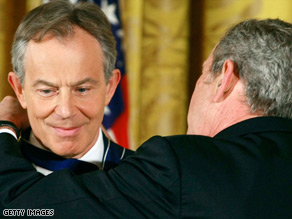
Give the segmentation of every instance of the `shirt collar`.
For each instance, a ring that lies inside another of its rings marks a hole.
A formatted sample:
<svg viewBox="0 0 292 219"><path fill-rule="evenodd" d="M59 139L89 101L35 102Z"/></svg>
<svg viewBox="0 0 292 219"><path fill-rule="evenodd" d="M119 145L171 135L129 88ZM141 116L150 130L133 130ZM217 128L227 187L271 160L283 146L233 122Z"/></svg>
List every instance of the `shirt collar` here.
<svg viewBox="0 0 292 219"><path fill-rule="evenodd" d="M91 163L97 165L100 169L102 166L104 150L104 144L103 135L100 127L99 132L98 138L97 140L91 149L84 155L80 158L78 159L80 160ZM33 145L41 149L46 150L40 143L36 138L32 131L31 130L29 138L29 142Z"/></svg>

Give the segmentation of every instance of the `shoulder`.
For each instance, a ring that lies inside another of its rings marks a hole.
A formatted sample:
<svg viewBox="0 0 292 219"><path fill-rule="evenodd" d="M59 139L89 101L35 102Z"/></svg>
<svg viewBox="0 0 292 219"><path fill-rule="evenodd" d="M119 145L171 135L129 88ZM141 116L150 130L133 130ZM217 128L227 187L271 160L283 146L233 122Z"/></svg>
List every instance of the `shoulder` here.
<svg viewBox="0 0 292 219"><path fill-rule="evenodd" d="M174 136L171 136L165 137L165 139L175 152L177 154L194 154L194 152L198 152L214 146L216 141L215 139L210 137L197 135L178 135Z"/></svg>
<svg viewBox="0 0 292 219"><path fill-rule="evenodd" d="M178 175L179 163L176 156L175 152L169 143L166 138L159 136L154 136L142 144L133 155L129 155L126 159L125 158L118 169L125 169L126 176L134 166L133 171L136 172L133 176L138 176L138 172L143 172L142 177L143 178L147 176L150 179L156 181L157 184L164 183L166 184L162 187L167 187L169 186L178 179ZM128 169L126 168L131 167Z"/></svg>
<svg viewBox="0 0 292 219"><path fill-rule="evenodd" d="M169 136L163 137L159 136L155 136L151 138L141 145L138 149L136 153L141 154L141 156L150 157L157 156L170 157L174 157L178 158L180 157L176 157L181 153L185 153L189 154L195 149L199 149L201 145L202 146L209 145L213 144L213 139L209 137L204 136L186 135L177 135L173 136Z"/></svg>
<svg viewBox="0 0 292 219"><path fill-rule="evenodd" d="M168 139L167 137L158 136L154 136L152 137L146 141L138 148L136 153L141 154L148 156L148 154L150 154L162 155L173 154L173 147L172 149L173 142Z"/></svg>

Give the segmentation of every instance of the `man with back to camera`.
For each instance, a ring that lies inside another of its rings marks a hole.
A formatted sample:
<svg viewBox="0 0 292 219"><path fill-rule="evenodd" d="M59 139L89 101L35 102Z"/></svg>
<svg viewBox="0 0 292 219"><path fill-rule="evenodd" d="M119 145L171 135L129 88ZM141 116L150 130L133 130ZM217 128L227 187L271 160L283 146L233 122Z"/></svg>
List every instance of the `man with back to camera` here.
<svg viewBox="0 0 292 219"><path fill-rule="evenodd" d="M77 173L87 172L98 168L107 170L116 165L131 152L110 141L101 130L101 124L104 112L104 108L110 101L120 80L120 71L114 68L116 57L116 43L109 23L106 17L99 7L93 4L81 4L74 6L66 1L57 1L41 5L27 14L16 32L12 52L12 60L14 71L9 73L8 79L22 107L27 110L29 120L32 130L25 131L21 140L21 149L23 153L35 166L38 171L46 175L55 170L68 168Z"/></svg>
<svg viewBox="0 0 292 219"><path fill-rule="evenodd" d="M292 218L292 212L292 94L292 25L277 19L256 20L252 19L240 23L231 28L215 47L204 64L202 74L196 85L189 108L188 119L188 135L163 137L155 136L141 145L134 155L129 156L116 167L107 172L97 171L79 175L75 175L68 170L58 171L45 177L37 173L18 151L18 144L14 137L6 133L0 134L0 191L1 209L14 208L32 208L53 209L55 218L59 218L70 215L71 218L86 217L125 218ZM1 102L0 112L18 103L6 100ZM20 112L15 115L8 114L0 119L11 121L22 116ZM36 191L41 195L37 203L33 198ZM62 198L55 194L62 189ZM49 186L62 179L57 185ZM45 192L49 187L50 193ZM8 161L14 165L7 165Z"/></svg>

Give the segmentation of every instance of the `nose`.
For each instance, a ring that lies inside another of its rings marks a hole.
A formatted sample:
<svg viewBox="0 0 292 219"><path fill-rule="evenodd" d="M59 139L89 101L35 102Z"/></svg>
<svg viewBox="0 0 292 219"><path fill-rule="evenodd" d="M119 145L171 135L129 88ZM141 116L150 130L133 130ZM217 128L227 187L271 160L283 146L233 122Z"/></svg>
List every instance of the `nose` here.
<svg viewBox="0 0 292 219"><path fill-rule="evenodd" d="M59 96L58 94L57 102L55 110L56 116L57 114L58 119L68 119L72 117L76 114L76 109L73 97L71 96L70 92L60 92Z"/></svg>

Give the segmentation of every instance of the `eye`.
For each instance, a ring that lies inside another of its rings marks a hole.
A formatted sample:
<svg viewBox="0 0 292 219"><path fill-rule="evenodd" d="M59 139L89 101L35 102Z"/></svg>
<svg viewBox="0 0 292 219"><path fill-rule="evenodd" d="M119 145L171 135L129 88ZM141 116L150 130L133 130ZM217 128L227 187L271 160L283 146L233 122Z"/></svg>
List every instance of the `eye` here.
<svg viewBox="0 0 292 219"><path fill-rule="evenodd" d="M86 87L79 87L75 89L75 93L82 95L83 95L87 94L90 90L90 88Z"/></svg>
<svg viewBox="0 0 292 219"><path fill-rule="evenodd" d="M38 89L37 91L39 94L40 95L44 97L50 97L56 94L57 92L57 90L55 89Z"/></svg>
<svg viewBox="0 0 292 219"><path fill-rule="evenodd" d="M47 94L49 94L53 91L49 90L41 90L42 93Z"/></svg>
<svg viewBox="0 0 292 219"><path fill-rule="evenodd" d="M89 89L85 88L78 88L78 92L83 93L87 91Z"/></svg>

